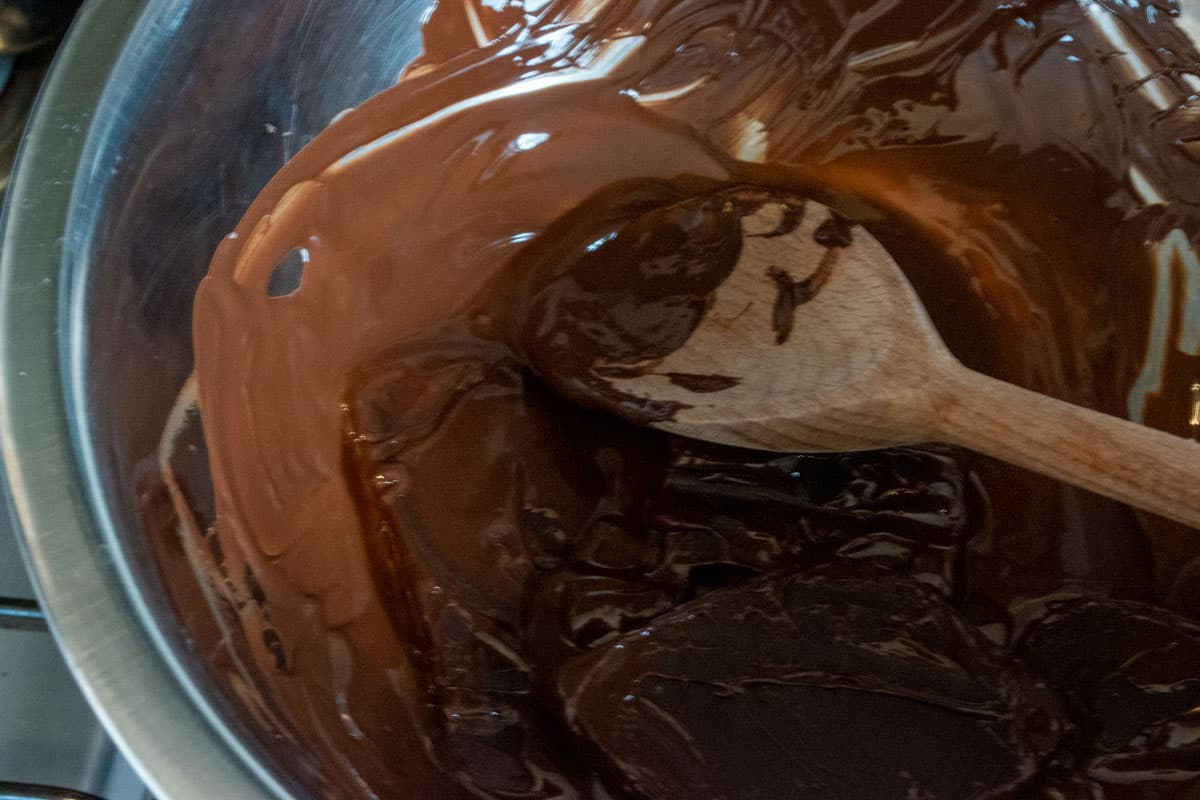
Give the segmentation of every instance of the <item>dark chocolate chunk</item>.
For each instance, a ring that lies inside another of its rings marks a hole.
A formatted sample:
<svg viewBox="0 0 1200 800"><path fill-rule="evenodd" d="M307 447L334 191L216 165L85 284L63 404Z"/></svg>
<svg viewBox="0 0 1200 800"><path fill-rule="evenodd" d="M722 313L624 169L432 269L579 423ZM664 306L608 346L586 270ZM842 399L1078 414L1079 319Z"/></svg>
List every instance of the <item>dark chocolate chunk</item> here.
<svg viewBox="0 0 1200 800"><path fill-rule="evenodd" d="M1134 783L1160 784L1157 797L1190 797L1200 790L1200 655L1200 626L1162 609L1140 603L1093 598L1056 603L1024 636L1017 650L1027 665L1046 679L1068 701L1082 733L1077 755L1090 779L1102 785L1116 787Z"/></svg>
<svg viewBox="0 0 1200 800"><path fill-rule="evenodd" d="M718 374L711 374L701 375L685 373L672 372L665 374L671 383L696 393L713 393L727 390L741 383L741 378Z"/></svg>
<svg viewBox="0 0 1200 800"><path fill-rule="evenodd" d="M570 781L556 771L542 732L528 721L536 712L530 702L531 680L528 668L508 634L491 620L467 610L452 599L443 605L432 603L429 625L431 652L425 658L433 704L426 729L431 757L462 786L483 796L528 800L548 800L570 796Z"/></svg>
<svg viewBox="0 0 1200 800"><path fill-rule="evenodd" d="M558 685L568 725L604 759L612 787L633 797L661 800L780 798L838 800L905 798L978 799L1020 786L1034 775L1039 761L1055 747L1064 728L1055 697L964 623L931 591L910 579L791 577L759 580L736 591L718 591L680 607L648 626L573 661L562 671Z"/></svg>
<svg viewBox="0 0 1200 800"><path fill-rule="evenodd" d="M1121 746L1148 727L1200 706L1200 626L1159 608L1133 602L1088 598L1054 604L1040 621L1030 629L1019 644L1018 654L1090 720L1088 726L1097 747L1108 749Z"/></svg>
<svg viewBox="0 0 1200 800"><path fill-rule="evenodd" d="M763 572L802 558L807 562L834 555L909 571L950 594L956 589L961 549L974 534L979 521L968 512L979 500L967 474L956 464L952 450L942 448L900 449L885 452L823 456L783 456L691 444L677 446L656 511L656 524L664 530L667 553L660 576L669 571L684 579L696 567L723 565Z"/></svg>

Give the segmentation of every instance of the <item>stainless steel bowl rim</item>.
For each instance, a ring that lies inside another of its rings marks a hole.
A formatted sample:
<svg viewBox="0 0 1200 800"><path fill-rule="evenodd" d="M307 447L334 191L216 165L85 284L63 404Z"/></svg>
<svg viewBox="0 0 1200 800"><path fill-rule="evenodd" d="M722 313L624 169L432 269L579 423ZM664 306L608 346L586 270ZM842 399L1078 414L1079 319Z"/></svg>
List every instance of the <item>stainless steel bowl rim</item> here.
<svg viewBox="0 0 1200 800"><path fill-rule="evenodd" d="M69 665L100 719L155 795L166 800L221 798L265 800L290 796L224 726L204 696L158 639L157 625L145 604L125 592L124 560L112 555L113 531L106 531L91 510L66 411L60 344L68 324L58 315L71 289L73 243L63 240L74 194L97 177L87 174L88 150L96 143L91 118L106 93L129 88L108 85L138 27L170 23L155 16L155 0L107 0L86 4L58 54L28 129L0 222L0 438L9 507L41 602Z"/></svg>

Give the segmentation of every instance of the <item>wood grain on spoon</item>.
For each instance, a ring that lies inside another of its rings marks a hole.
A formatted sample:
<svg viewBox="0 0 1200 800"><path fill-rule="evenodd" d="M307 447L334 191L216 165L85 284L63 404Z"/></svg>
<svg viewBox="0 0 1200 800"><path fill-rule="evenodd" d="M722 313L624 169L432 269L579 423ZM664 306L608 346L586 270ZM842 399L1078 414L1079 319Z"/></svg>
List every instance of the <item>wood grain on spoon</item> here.
<svg viewBox="0 0 1200 800"><path fill-rule="evenodd" d="M1200 527L1200 444L1061 401L968 370L953 357L940 338L911 285L885 249L861 227L852 230L823 205L809 201L799 228L778 236L782 216L796 208L770 203L742 220L744 243L740 258L685 345L640 372L613 370L614 364L595 363L594 375L604 375L614 390L630 398L677 408L671 418L652 423L657 427L697 439L768 450L799 452L864 450L933 441L953 443L1053 477L1195 527ZM637 403L614 405L616 413L630 413Z"/></svg>

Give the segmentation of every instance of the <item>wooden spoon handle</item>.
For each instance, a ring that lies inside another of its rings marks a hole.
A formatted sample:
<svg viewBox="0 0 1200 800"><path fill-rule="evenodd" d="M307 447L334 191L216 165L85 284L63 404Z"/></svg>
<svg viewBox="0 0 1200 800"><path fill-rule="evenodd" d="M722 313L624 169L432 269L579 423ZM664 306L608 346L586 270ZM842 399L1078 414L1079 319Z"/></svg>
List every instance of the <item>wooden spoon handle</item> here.
<svg viewBox="0 0 1200 800"><path fill-rule="evenodd" d="M936 405L935 418L927 421L939 438L1200 529L1200 443L1055 399L982 375L955 364L946 375L947 383L937 392L945 401Z"/></svg>

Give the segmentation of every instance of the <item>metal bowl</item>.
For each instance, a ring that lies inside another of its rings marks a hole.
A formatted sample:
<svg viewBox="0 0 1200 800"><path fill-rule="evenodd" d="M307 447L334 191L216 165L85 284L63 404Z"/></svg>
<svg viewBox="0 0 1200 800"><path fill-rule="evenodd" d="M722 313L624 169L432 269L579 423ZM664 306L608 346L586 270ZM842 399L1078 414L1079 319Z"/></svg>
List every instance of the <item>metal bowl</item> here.
<svg viewBox="0 0 1200 800"><path fill-rule="evenodd" d="M162 798L264 798L308 795L313 785L279 767L270 747L211 678L171 605L194 591L189 570L171 568L184 555L143 534L132 476L139 460L154 453L170 406L191 368L191 299L215 247L275 171L339 112L386 88L419 50L419 22L432 0L263 0L90 0L57 56L28 132L3 219L0 428L9 496L40 596L71 667L107 727L156 795Z"/></svg>
<svg viewBox="0 0 1200 800"><path fill-rule="evenodd" d="M105 724L158 797L255 799L316 794L311 777L283 768L271 738L255 727L199 654L208 653L202 619L182 626L176 611L200 591L182 550L141 523L135 478L140 460L155 453L166 417L192 365L190 330L192 296L214 249L276 170L339 112L391 84L419 47L419 22L434 0L89 0L75 25L44 88L7 201L0 254L0 439L11 502L44 606L72 668Z"/></svg>

